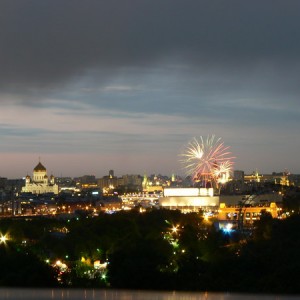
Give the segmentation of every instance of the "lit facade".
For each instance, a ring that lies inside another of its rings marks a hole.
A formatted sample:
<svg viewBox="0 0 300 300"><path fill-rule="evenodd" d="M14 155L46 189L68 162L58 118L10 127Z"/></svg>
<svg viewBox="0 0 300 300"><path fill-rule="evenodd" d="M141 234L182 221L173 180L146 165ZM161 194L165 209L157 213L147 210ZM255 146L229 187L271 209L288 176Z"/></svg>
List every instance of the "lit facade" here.
<svg viewBox="0 0 300 300"><path fill-rule="evenodd" d="M58 194L58 186L59 185L55 184L55 179L53 175L51 175L49 179L46 168L39 162L37 166L34 169L32 179L28 174L26 177L25 181L25 185L22 189L22 192L30 193L35 194L40 194L51 193Z"/></svg>
<svg viewBox="0 0 300 300"><path fill-rule="evenodd" d="M103 190L112 190L118 186L118 178L115 176L114 175L112 170L110 170L108 176L104 176L98 180L98 187Z"/></svg>
<svg viewBox="0 0 300 300"><path fill-rule="evenodd" d="M247 182L256 182L258 183L263 182L261 183L268 182L285 186L289 186L290 185L289 178L289 173L285 172L268 174L259 174L257 171L249 175L245 175L244 177L244 181Z"/></svg>
<svg viewBox="0 0 300 300"><path fill-rule="evenodd" d="M162 207L172 209L178 209L182 211L196 211L202 208L215 208L219 206L219 196L215 196L212 188L165 188L163 193L163 197L159 198L159 205Z"/></svg>
<svg viewBox="0 0 300 300"><path fill-rule="evenodd" d="M248 224L252 224L254 221L259 220L262 212L263 211L267 212L271 214L273 218L278 218L278 214L280 210L280 208L276 205L275 201L264 205L248 206L245 207L237 206L226 207L225 203L221 203L220 206L218 213L218 218L219 220L228 221L236 221L240 219L242 219L244 223Z"/></svg>

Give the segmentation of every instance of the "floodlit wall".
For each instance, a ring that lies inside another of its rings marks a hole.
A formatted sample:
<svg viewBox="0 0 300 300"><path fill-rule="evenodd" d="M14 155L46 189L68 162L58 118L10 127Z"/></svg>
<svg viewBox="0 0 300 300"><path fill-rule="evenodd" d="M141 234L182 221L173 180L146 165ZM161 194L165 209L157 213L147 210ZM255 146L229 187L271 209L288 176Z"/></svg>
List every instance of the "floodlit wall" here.
<svg viewBox="0 0 300 300"><path fill-rule="evenodd" d="M164 192L163 190L164 197L173 197L171 196L180 197L190 197L205 196L209 196L213 197L214 193L213 188L164 188Z"/></svg>
<svg viewBox="0 0 300 300"><path fill-rule="evenodd" d="M260 218L262 211L263 211L267 212L271 214L273 218L277 218L278 216L278 211L281 210L277 207L276 203L273 202L266 206L244 207L226 207L225 203L220 203L220 207L218 213L218 219L221 220L235 220L235 221L241 218L247 223L253 223L253 221L260 219Z"/></svg>
<svg viewBox="0 0 300 300"><path fill-rule="evenodd" d="M159 200L159 205L163 207L168 207L172 208L181 207L204 207L211 206L216 207L214 206L219 206L219 197L217 196L212 196L214 197L208 196L172 196L168 197L161 197Z"/></svg>

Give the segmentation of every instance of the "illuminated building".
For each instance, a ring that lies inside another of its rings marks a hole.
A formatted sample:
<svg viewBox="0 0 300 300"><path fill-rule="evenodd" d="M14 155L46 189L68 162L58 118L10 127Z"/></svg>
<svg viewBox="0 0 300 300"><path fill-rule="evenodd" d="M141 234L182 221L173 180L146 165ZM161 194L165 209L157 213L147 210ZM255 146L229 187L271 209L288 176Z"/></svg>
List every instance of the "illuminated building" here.
<svg viewBox="0 0 300 300"><path fill-rule="evenodd" d="M25 181L25 185L22 189L22 192L26 193L39 194L51 193L58 194L58 186L55 182L54 177L52 174L49 179L46 168L39 162L33 171L33 175L32 179L28 174L26 177Z"/></svg>
<svg viewBox="0 0 300 300"><path fill-rule="evenodd" d="M110 170L108 176L104 176L98 180L98 185L101 190L102 188L104 195L106 192L107 194L109 190L111 190L115 189L118 185L118 179L115 175L114 177L114 171L112 170Z"/></svg>
<svg viewBox="0 0 300 300"><path fill-rule="evenodd" d="M290 186L289 177L290 174L287 172L282 172L278 173L274 172L271 174L260 174L256 171L249 175L245 175L244 177L244 181L247 183L248 182L255 182L260 183L258 182L265 183L269 182L271 183L278 184L286 186Z"/></svg>
<svg viewBox="0 0 300 300"><path fill-rule="evenodd" d="M205 209L211 209L219 207L219 196L215 196L213 188L164 188L163 195L159 200L159 205L162 207L172 209L178 209L182 211L198 211L200 208Z"/></svg>
<svg viewBox="0 0 300 300"><path fill-rule="evenodd" d="M142 184L143 192L148 193L159 193L163 192L164 187L168 186L170 185L170 181L167 178L160 175L152 175L148 178L146 174L145 173Z"/></svg>
<svg viewBox="0 0 300 300"><path fill-rule="evenodd" d="M267 212L271 214L273 218L277 218L278 216L278 212L281 210L277 206L275 202L270 202L272 203L267 203L262 205L250 206L232 206L228 207L224 204L226 203L221 203L220 206L218 213L218 219L224 221L238 221L239 219L243 220L243 223L248 224L252 224L255 220L259 220L262 212L263 211Z"/></svg>
<svg viewBox="0 0 300 300"><path fill-rule="evenodd" d="M231 181L224 187L223 192L226 188L226 193L242 194L251 193L254 191L265 189L273 187L272 189L274 190L274 185L287 186L294 185L296 181L293 181L293 176L288 172L274 172L270 174L261 174L257 171L255 171L250 174L244 174L244 172L240 170L235 170L233 173L233 177Z"/></svg>
<svg viewBox="0 0 300 300"><path fill-rule="evenodd" d="M96 206L99 206L101 211L114 211L121 210L122 208L122 199L116 196L106 196L97 202Z"/></svg>

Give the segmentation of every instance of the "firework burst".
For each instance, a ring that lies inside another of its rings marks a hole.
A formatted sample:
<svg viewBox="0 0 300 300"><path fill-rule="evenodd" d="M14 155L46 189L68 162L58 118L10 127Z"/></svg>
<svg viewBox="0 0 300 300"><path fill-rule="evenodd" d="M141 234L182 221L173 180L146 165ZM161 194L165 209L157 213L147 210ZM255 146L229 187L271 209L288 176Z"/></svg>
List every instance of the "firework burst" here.
<svg viewBox="0 0 300 300"><path fill-rule="evenodd" d="M183 164L187 175L192 177L193 181L196 182L202 181L206 187L207 182L215 182L215 183L227 181L231 170L233 165L232 159L231 152L228 151L229 147L225 146L220 137L216 139L214 135L209 135L205 138L201 137L198 139L194 138L191 142L189 142L183 154L181 154L182 158L181 161Z"/></svg>

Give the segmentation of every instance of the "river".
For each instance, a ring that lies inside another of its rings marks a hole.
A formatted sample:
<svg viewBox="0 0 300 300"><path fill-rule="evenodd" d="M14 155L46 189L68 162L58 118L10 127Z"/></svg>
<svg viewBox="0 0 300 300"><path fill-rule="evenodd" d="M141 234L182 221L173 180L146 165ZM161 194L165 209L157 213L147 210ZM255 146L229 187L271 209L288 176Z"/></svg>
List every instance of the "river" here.
<svg viewBox="0 0 300 300"><path fill-rule="evenodd" d="M36 299L41 300L48 300L52 299L57 300L67 299L78 300L86 299L87 300L160 300L254 300L295 300L300 298L300 295L289 296L287 295L270 295L248 294L221 293L199 292L179 292L143 291L121 290L87 289L29 289L7 288L0 288L0 299L15 300L32 300Z"/></svg>

